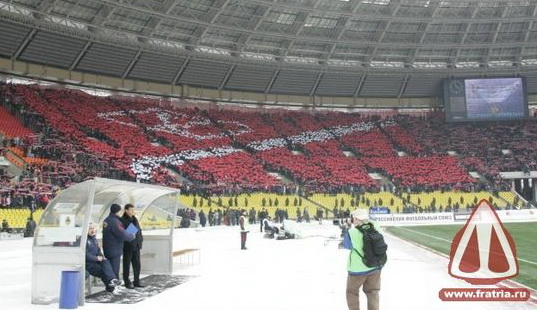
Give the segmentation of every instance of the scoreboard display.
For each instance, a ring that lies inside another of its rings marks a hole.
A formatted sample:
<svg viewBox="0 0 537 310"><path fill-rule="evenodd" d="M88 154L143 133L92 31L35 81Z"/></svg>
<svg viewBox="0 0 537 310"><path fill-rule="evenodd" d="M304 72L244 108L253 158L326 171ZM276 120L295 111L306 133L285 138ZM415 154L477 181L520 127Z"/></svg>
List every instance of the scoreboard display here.
<svg viewBox="0 0 537 310"><path fill-rule="evenodd" d="M444 108L447 121L473 121L504 120L523 119L528 117L528 103L526 91L525 79L521 77L512 77L510 78L462 78L446 79L443 84L444 98Z"/></svg>

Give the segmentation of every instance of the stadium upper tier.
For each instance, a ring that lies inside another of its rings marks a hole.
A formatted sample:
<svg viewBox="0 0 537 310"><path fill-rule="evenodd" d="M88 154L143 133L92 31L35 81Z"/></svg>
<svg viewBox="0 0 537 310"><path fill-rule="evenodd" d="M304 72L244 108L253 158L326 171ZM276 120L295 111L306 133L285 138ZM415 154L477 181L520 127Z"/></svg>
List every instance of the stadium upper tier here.
<svg viewBox="0 0 537 310"><path fill-rule="evenodd" d="M465 0L155 0L83 0L0 0L0 59L0 68L11 71L25 72L33 67L17 66L17 61L49 66L69 71L68 77L58 73L62 79L73 79L72 71L103 75L121 79L149 81L168 85L186 85L204 88L246 92L308 96L415 98L441 96L441 80L448 77L505 76L521 75L527 77L529 94L537 94L537 47L536 0ZM50 69L47 73L53 75L58 71Z"/></svg>
<svg viewBox="0 0 537 310"><path fill-rule="evenodd" d="M38 128L39 139L28 139L26 147L34 156L49 159L40 162L43 178L47 180L72 175L82 179L86 176L101 176L132 179L170 185L179 184L215 190L230 189L276 189L300 187L311 191L366 190L378 190L382 184L372 173L392 182L399 188L407 187L418 190L447 189L471 189L477 186L478 181L469 175L469 171L475 171L496 188L503 186L498 172L537 170L537 154L534 150L537 136L537 122L528 120L504 123L449 124L433 113L428 119L400 115L393 118L366 117L356 113L326 112L316 114L284 110L272 111L240 111L176 107L160 104L158 100L98 97L76 90L17 85L4 85L0 90L7 101L6 106L34 128Z"/></svg>

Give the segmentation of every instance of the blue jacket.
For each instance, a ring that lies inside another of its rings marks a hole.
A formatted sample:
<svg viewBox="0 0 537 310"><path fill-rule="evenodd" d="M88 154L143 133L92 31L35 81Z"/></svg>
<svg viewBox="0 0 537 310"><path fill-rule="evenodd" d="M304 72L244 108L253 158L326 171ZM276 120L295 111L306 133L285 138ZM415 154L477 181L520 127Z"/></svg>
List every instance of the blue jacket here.
<svg viewBox="0 0 537 310"><path fill-rule="evenodd" d="M107 258L118 257L122 255L123 251L123 243L126 241L132 241L135 237L134 235L129 233L125 231L124 227L119 217L112 213L104 220L103 227L103 247L104 253Z"/></svg>
<svg viewBox="0 0 537 310"><path fill-rule="evenodd" d="M87 264L97 262L97 256L104 256L98 244L97 240L95 236L89 236L89 234L87 238L86 251L86 262Z"/></svg>

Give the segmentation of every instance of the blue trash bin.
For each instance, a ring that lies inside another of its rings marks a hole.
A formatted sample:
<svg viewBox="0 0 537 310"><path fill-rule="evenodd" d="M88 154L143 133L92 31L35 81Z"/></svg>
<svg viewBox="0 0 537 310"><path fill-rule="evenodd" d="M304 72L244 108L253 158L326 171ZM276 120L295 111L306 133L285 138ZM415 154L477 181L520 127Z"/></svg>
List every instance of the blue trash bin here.
<svg viewBox="0 0 537 310"><path fill-rule="evenodd" d="M62 271L61 285L59 305L59 309L77 309L78 305L79 283L80 271Z"/></svg>

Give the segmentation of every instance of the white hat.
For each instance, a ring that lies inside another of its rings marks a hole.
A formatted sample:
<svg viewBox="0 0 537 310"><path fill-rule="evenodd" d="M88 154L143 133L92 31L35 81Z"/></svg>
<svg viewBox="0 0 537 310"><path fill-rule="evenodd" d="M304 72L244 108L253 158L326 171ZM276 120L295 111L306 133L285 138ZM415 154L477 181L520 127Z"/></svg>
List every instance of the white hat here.
<svg viewBox="0 0 537 310"><path fill-rule="evenodd" d="M369 213L367 209L357 209L352 212L351 213L352 217L361 220L365 220L369 219Z"/></svg>

